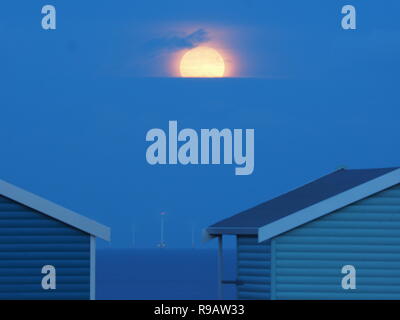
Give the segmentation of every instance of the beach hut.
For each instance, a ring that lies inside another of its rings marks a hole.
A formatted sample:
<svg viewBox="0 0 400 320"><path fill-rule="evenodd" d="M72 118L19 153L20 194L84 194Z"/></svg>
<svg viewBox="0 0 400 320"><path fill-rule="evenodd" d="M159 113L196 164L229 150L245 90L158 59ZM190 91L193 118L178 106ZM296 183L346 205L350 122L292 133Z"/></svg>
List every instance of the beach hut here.
<svg viewBox="0 0 400 320"><path fill-rule="evenodd" d="M0 179L0 299L95 299L95 244L96 236L105 240L110 240L110 231L107 227L10 184Z"/></svg>
<svg viewBox="0 0 400 320"><path fill-rule="evenodd" d="M224 281L222 271L222 236L233 235L237 237L237 279L227 282L236 283L238 299L400 299L400 168L385 168L385 169L339 170L318 179L301 187L212 225L206 229L206 237L219 239L219 272L220 290Z"/></svg>

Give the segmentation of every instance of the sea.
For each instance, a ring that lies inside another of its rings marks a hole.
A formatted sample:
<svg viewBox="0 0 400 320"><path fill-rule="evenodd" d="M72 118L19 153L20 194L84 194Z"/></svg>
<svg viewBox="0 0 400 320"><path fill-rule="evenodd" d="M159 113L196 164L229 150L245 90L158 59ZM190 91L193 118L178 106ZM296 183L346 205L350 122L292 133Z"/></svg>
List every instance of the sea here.
<svg viewBox="0 0 400 320"><path fill-rule="evenodd" d="M219 299L217 276L218 269L216 249L172 249L168 248L146 249L109 249L96 250L96 300L174 300ZM236 276L236 254L234 249L224 249L224 280L234 280ZM223 288L223 299L236 299L236 286L231 284L225 284Z"/></svg>

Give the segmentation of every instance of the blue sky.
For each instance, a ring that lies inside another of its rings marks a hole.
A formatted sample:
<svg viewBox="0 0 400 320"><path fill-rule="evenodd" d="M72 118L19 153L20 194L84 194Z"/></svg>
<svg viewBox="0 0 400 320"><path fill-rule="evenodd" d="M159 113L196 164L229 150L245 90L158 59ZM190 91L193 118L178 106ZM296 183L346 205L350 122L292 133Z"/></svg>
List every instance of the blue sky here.
<svg viewBox="0 0 400 320"><path fill-rule="evenodd" d="M191 245L191 225L196 225L196 240L200 240L200 230L210 224L332 171L342 165L354 168L398 166L400 162L398 121L400 114L398 91L398 76L400 72L400 3L394 0L332 1L200 1L92 1L24 1L3 1L0 5L0 85L1 137L0 178L29 190L110 226L113 233L112 247L130 247L132 223L136 226L138 247L154 247L159 239L159 212L166 211L166 241L171 247L187 247ZM234 176L233 166L150 166L145 159L147 130L158 127L166 129L170 120L177 120L179 128L255 128L255 172L249 176ZM171 77L169 67L175 51L165 39L184 37L197 30L205 30L210 41L233 55L231 63L241 66L236 78L216 79L184 79ZM357 8L357 30L345 31L340 28L341 6L350 3ZM41 30L41 7L49 2L57 7L57 31Z"/></svg>

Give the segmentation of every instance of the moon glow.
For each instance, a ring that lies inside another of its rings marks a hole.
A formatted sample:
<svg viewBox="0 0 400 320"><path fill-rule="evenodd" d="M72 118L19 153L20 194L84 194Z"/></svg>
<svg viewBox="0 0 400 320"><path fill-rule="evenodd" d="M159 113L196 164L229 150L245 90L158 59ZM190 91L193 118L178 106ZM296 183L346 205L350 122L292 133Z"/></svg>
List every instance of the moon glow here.
<svg viewBox="0 0 400 320"><path fill-rule="evenodd" d="M220 54L214 49L209 47L200 46L192 49L186 52L181 59L180 64L180 72L182 77L209 77L207 78L223 77L225 72L225 64L224 60Z"/></svg>

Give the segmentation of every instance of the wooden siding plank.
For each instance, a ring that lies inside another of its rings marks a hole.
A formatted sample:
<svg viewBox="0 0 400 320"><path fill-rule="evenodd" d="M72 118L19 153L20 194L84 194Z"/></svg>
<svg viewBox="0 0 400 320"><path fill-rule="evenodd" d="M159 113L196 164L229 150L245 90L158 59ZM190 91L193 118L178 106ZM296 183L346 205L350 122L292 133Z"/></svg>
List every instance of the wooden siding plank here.
<svg viewBox="0 0 400 320"><path fill-rule="evenodd" d="M82 231L0 196L0 299L90 299L90 236ZM41 286L43 276L41 272L43 265L53 265L56 269L56 290L43 290Z"/></svg>
<svg viewBox="0 0 400 320"><path fill-rule="evenodd" d="M256 236L237 236L237 279L243 283L236 286L237 288L238 299L270 299L270 242L258 243Z"/></svg>
<svg viewBox="0 0 400 320"><path fill-rule="evenodd" d="M400 185L394 187L362 200L283 234L274 239L275 278L273 282L275 293L277 299L400 299ZM341 286L341 281L344 276L341 272L342 267L349 264L356 268L356 290L344 290Z"/></svg>

